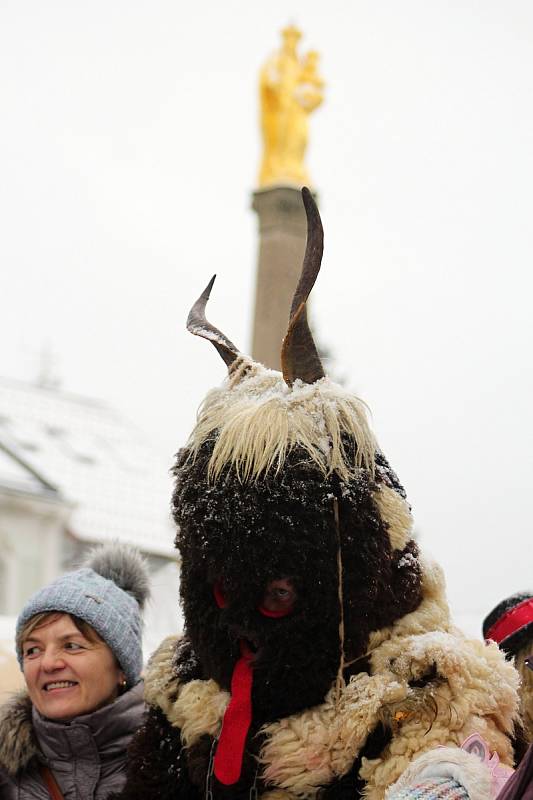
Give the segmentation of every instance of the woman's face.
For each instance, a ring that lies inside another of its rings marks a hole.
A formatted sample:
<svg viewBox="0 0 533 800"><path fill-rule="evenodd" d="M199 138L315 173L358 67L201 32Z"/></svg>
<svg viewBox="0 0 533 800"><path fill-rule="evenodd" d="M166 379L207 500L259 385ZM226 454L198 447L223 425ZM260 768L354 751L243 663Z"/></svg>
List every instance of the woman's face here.
<svg viewBox="0 0 533 800"><path fill-rule="evenodd" d="M22 643L24 676L31 701L42 715L53 720L68 720L93 711L111 702L117 697L119 685L124 681L124 674L120 669L111 650L102 640L90 641L80 632L68 614L58 614L33 631Z"/></svg>

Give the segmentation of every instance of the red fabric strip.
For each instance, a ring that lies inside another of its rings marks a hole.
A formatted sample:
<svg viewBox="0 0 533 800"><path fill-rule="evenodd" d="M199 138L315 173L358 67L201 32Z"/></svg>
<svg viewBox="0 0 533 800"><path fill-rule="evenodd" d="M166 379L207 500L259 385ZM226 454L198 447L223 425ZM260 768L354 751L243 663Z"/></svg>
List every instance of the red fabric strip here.
<svg viewBox="0 0 533 800"><path fill-rule="evenodd" d="M266 617L275 618L280 618L284 617L288 615L293 611L292 607L287 609L283 609L275 611L273 610L269 610L263 606L260 606L258 609L261 614Z"/></svg>
<svg viewBox="0 0 533 800"><path fill-rule="evenodd" d="M529 623L533 621L533 598L528 598L504 613L502 617L487 631L486 640L492 640L499 644L503 640L517 631Z"/></svg>
<svg viewBox="0 0 533 800"><path fill-rule="evenodd" d="M253 679L253 672L251 664L254 655L241 643L241 657L236 663L233 671L231 683L231 700L225 712L214 760L214 774L218 781L225 785L232 785L240 779L245 742L252 718L251 694Z"/></svg>

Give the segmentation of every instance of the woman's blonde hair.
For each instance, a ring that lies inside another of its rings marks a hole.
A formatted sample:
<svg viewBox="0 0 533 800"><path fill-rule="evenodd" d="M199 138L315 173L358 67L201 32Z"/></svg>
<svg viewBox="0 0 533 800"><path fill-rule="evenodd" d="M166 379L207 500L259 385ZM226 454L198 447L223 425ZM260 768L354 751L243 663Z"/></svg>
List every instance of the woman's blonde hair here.
<svg viewBox="0 0 533 800"><path fill-rule="evenodd" d="M70 618L75 626L84 637L92 643L96 644L104 641L89 623L74 615L59 611L44 611L36 614L27 621L18 634L16 640L16 644L17 650L21 652L23 644L35 630L52 621L64 614Z"/></svg>

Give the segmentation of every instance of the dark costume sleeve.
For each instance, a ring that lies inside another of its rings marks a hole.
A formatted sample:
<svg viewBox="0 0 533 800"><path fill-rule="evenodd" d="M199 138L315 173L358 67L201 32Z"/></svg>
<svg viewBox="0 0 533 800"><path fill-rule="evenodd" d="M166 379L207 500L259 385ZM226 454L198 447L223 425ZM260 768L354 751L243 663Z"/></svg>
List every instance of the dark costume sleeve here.
<svg viewBox="0 0 533 800"><path fill-rule="evenodd" d="M121 793L113 796L107 800L178 800L182 798L188 800L201 800L196 788L189 782L185 752L180 741L180 731L170 724L161 710L151 707L145 723L134 737L129 748L129 757L126 783Z"/></svg>

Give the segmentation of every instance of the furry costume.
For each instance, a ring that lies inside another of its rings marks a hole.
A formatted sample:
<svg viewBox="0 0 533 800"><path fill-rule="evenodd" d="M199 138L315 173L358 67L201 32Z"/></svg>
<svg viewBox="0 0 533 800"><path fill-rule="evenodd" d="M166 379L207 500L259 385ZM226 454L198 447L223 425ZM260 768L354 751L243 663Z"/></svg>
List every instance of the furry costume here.
<svg viewBox="0 0 533 800"><path fill-rule="evenodd" d="M189 330L212 341L229 368L228 383L208 394L189 442L177 456L173 514L179 528L176 540L182 559L181 597L187 626L183 639L166 641L152 659L146 678L146 698L151 708L148 721L134 741L130 773L122 800L188 798L287 800L366 797L380 800L416 757L430 750L429 758L439 764L450 745L455 750L470 733L479 732L505 764L514 761L509 739L516 710L516 675L496 648L469 641L450 625L440 570L422 560L412 534L412 518L403 487L379 450L367 423L364 404L324 376L305 318L305 304L319 270L322 248L321 222L310 194L304 190L309 240L282 353L283 376L241 356L233 344L204 318L212 281L193 309L188 322ZM246 746L237 781L227 782L224 769L217 770L217 752L238 717L246 735ZM465 787L488 786L484 765L465 752L461 761ZM246 717L247 701L237 671L245 651L251 659L251 721ZM270 613L265 603L273 597L278 604L292 602L287 613Z"/></svg>

